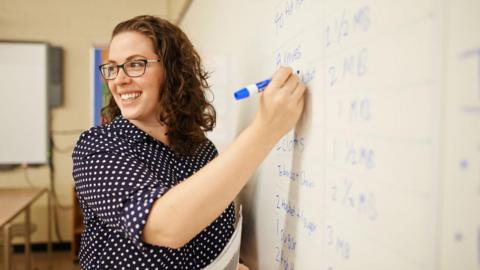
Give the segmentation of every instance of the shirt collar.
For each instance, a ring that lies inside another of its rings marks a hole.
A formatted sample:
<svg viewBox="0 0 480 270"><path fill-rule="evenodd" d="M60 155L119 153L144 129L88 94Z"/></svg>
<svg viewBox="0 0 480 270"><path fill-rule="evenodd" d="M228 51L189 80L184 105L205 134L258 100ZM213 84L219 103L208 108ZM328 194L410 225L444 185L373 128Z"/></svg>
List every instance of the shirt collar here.
<svg viewBox="0 0 480 270"><path fill-rule="evenodd" d="M149 135L137 127L133 124L127 119L126 119L122 117L124 116L120 115L116 117L115 117L111 123L113 128L114 129L118 132L119 136L121 136L135 141L140 143L145 141L148 139L150 139L150 135Z"/></svg>

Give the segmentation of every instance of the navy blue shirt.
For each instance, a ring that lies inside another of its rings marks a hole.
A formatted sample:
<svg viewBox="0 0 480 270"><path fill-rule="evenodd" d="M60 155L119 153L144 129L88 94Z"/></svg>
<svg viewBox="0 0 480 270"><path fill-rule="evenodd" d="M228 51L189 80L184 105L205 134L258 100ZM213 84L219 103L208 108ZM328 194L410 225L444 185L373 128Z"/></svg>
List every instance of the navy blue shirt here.
<svg viewBox="0 0 480 270"><path fill-rule="evenodd" d="M85 229L82 235L79 258L82 269L201 269L214 260L221 252L233 233L234 229L234 208L233 203L212 223L182 248L176 249L151 245L142 241L142 233L153 203L171 188L203 167L218 154L215 146L208 140L200 146L195 155L186 157L175 154L170 148L147 134L119 115L109 124L88 130L81 135L73 152L73 175L78 199L83 212Z"/></svg>

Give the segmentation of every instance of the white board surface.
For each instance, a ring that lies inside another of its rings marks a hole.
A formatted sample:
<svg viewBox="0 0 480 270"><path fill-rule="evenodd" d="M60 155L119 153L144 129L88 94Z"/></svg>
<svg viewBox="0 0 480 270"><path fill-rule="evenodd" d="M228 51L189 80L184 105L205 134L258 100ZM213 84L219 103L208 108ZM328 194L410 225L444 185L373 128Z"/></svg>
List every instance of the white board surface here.
<svg viewBox="0 0 480 270"><path fill-rule="evenodd" d="M273 0L227 1L203 0L192 3L181 25L205 61L207 69L212 71L211 81L218 115L218 127L210 137L222 151L255 115L257 103L254 98L239 102L233 99L233 91L243 86L268 78L279 65L293 66L308 87L307 103L304 116L298 126L277 144L240 196L244 209L244 223L242 255L251 269L320 269L325 270L376 269L480 269L480 34L480 2L471 0L453 1L415 0L403 1Z"/></svg>
<svg viewBox="0 0 480 270"><path fill-rule="evenodd" d="M47 44L41 43L0 42L0 83L1 87L0 110L1 123L0 132L0 164L17 164L21 163L34 164L40 164L47 163L48 155L48 131L47 64L48 49Z"/></svg>

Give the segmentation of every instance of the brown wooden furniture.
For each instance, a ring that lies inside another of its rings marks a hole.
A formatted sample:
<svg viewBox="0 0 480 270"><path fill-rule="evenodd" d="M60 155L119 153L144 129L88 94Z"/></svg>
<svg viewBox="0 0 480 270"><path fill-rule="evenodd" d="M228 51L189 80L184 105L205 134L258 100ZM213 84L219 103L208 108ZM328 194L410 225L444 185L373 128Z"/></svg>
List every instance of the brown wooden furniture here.
<svg viewBox="0 0 480 270"><path fill-rule="evenodd" d="M78 261L78 254L80 247L80 242L81 234L83 231L83 218L82 214L75 191L73 191L73 196L72 194L73 202L72 204L73 208L73 219L72 226L73 224L72 233L72 244L71 249L72 253L72 257L75 262Z"/></svg>
<svg viewBox="0 0 480 270"><path fill-rule="evenodd" d="M47 249L49 261L51 261L51 253L52 249L51 236L51 227L50 198L48 189L44 188L0 188L0 226L3 230L5 243L4 246L4 270L10 270L10 252L11 246L9 232L9 223L15 218L23 212L25 213L25 245L26 265L26 269L31 270L31 253L30 230L31 226L30 213L30 206L35 201L43 194L47 194L48 199L47 208Z"/></svg>

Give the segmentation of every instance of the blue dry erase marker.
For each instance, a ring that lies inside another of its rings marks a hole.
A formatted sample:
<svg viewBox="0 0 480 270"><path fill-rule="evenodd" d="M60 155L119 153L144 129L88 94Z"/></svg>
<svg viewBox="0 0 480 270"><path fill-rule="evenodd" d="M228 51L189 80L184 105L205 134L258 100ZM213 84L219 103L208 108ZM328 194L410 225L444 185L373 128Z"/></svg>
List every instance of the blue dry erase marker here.
<svg viewBox="0 0 480 270"><path fill-rule="evenodd" d="M260 92L261 92L267 87L271 80L272 79L267 79L262 81L245 87L238 90L234 92L234 96L236 100L240 100L248 97L255 93ZM296 73L299 74L300 70L297 70Z"/></svg>
<svg viewBox="0 0 480 270"><path fill-rule="evenodd" d="M270 83L271 79L266 79L266 80L247 86L236 91L235 90L234 96L236 100L238 100L246 98L257 92L260 92L264 90L267 86Z"/></svg>

